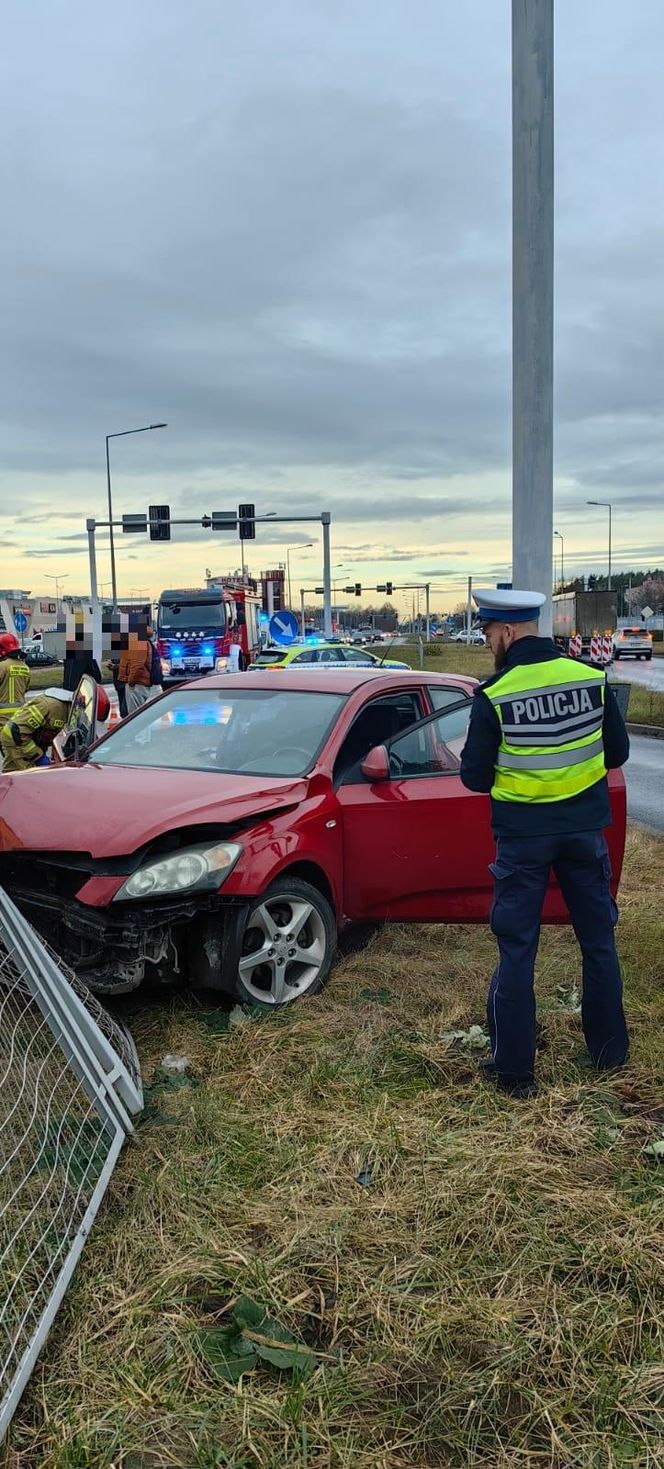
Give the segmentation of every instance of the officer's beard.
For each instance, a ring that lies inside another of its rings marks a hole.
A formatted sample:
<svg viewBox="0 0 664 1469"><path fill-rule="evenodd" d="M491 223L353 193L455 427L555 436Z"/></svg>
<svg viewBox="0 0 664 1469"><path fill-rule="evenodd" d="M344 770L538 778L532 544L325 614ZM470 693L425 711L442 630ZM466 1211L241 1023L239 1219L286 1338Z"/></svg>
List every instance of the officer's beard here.
<svg viewBox="0 0 664 1469"><path fill-rule="evenodd" d="M505 642L504 635L501 635L500 642L494 652L494 666L496 672L500 672L506 665L508 649Z"/></svg>

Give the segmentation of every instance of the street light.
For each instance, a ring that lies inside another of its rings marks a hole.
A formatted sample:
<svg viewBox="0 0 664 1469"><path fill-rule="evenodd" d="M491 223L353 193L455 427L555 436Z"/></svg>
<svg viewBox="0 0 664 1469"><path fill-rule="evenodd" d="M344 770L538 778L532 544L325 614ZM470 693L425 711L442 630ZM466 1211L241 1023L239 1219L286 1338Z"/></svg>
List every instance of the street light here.
<svg viewBox="0 0 664 1469"><path fill-rule="evenodd" d="M106 450L107 484L111 567L113 608L117 608L117 588L114 541L112 505L112 496L109 445L110 439L164 428L169 426L165 423L154 423L140 428L113 433L105 436Z"/></svg>
<svg viewBox="0 0 664 1469"><path fill-rule="evenodd" d="M564 584L565 580L564 575L564 538L561 533L554 529L554 536L558 537L561 541L561 591L564 590Z"/></svg>
<svg viewBox="0 0 664 1469"><path fill-rule="evenodd" d="M294 545L286 548L287 564L288 598L288 602L289 608L292 608L291 568L290 563L290 552L293 550L302 550L313 547L315 543L305 543L301 545Z"/></svg>
<svg viewBox="0 0 664 1469"><path fill-rule="evenodd" d="M609 502L601 502L590 500L586 502L589 505L608 509L609 513L608 548L608 576L607 585L609 592L612 588L612 504Z"/></svg>
<svg viewBox="0 0 664 1469"><path fill-rule="evenodd" d="M59 602L60 598L60 593L59 591L60 583L67 578L69 574L65 574L61 576L50 574L45 574L46 578L49 579L54 580L56 584L56 602Z"/></svg>

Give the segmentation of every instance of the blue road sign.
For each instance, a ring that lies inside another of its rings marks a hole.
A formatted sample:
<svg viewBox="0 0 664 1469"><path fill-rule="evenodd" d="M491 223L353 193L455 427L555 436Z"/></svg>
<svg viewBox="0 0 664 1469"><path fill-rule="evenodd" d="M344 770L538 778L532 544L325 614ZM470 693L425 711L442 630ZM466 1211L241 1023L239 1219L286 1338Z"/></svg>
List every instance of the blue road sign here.
<svg viewBox="0 0 664 1469"><path fill-rule="evenodd" d="M513 585L511 581L509 582L502 582L496 584L496 589L501 590L513 590Z"/></svg>
<svg viewBox="0 0 664 1469"><path fill-rule="evenodd" d="M292 642L299 636L299 620L293 612L286 610L276 613L270 618L269 629L270 636L275 643L284 645Z"/></svg>
<svg viewBox="0 0 664 1469"><path fill-rule="evenodd" d="M14 614L14 621L17 632L22 634L27 630L28 624L28 620L24 612L18 609Z"/></svg>

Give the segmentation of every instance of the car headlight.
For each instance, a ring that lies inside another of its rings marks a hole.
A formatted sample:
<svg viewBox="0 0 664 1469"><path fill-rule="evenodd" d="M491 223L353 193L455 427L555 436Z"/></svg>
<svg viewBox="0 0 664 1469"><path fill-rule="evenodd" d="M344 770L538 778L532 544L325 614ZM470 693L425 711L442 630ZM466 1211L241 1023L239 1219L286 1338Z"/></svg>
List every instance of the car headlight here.
<svg viewBox="0 0 664 1469"><path fill-rule="evenodd" d="M206 845L193 846L157 860L146 862L125 882L115 895L113 901L136 900L201 890L216 890L234 868L242 851L241 845L233 843L223 843L212 846Z"/></svg>

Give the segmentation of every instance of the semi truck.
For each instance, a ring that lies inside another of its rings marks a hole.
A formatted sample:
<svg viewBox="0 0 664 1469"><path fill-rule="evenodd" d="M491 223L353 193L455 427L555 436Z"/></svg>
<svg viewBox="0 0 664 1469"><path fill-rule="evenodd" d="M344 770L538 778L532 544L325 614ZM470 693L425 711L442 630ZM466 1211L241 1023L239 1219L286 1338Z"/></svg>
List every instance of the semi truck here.
<svg viewBox="0 0 664 1469"><path fill-rule="evenodd" d="M580 635L582 644L581 659L591 662L591 642L594 633L614 635L617 624L617 593L612 591L577 591L553 596L553 636L557 646L564 652L569 652L570 638Z"/></svg>

